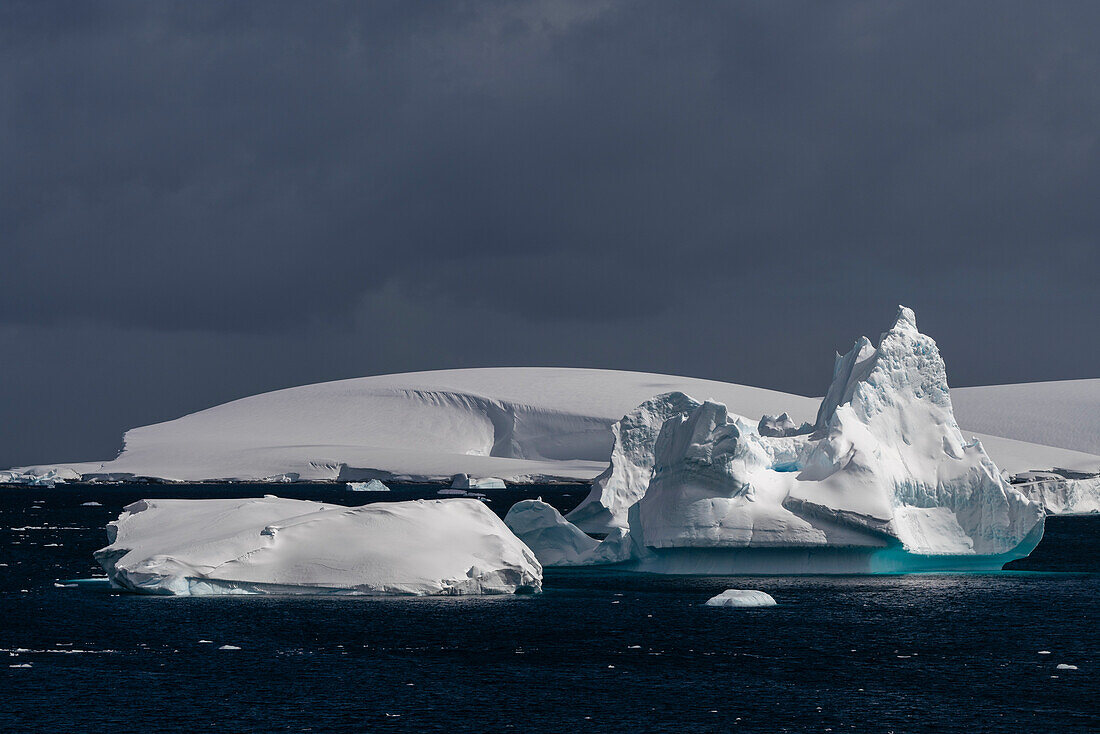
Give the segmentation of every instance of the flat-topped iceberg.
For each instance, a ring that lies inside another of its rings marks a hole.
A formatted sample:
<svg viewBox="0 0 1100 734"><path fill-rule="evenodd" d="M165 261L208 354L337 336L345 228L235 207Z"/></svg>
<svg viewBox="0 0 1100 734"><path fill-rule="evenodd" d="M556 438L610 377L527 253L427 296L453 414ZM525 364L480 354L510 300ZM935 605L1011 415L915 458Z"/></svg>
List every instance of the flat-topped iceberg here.
<svg viewBox="0 0 1100 734"><path fill-rule="evenodd" d="M837 356L833 379L813 426L795 427L788 417L755 422L731 413L719 401L698 402L680 393L657 396L623 418L616 427L611 466L594 484L590 496L569 516L590 532L614 527L624 532L610 540L618 553L628 552L630 569L676 573L836 573L999 568L1006 562L1029 554L1043 534L1044 507L1007 483L978 440L966 441L954 418L943 361L934 341L918 331L912 310L901 308L895 323L881 338L877 347L863 337L846 356ZM542 546L540 556L552 557L551 550Z"/></svg>
<svg viewBox="0 0 1100 734"><path fill-rule="evenodd" d="M261 499L144 500L131 504L108 527L109 545L94 554L115 587L135 592L175 595L261 594L457 595L514 593L540 590L542 569L533 553L481 502L469 499L423 500L348 507L267 496Z"/></svg>
<svg viewBox="0 0 1100 734"><path fill-rule="evenodd" d="M506 484L502 479L494 477L486 477L478 478L472 477L464 473L453 475L450 488L467 490L472 489L507 489Z"/></svg>

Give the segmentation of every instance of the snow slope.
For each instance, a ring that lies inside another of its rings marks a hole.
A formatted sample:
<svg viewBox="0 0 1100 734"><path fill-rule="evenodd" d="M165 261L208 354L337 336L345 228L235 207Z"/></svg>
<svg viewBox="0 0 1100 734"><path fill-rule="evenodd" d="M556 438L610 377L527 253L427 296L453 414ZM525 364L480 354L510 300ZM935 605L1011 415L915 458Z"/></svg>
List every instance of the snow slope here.
<svg viewBox="0 0 1100 734"><path fill-rule="evenodd" d="M448 479L457 473L522 481L536 478L591 479L606 468L613 442L611 427L622 415L653 395L678 390L736 405L742 413L755 416L786 410L798 419L810 419L818 402L800 396L722 382L625 371L557 368L488 368L385 375L309 385L248 397L170 421L127 431L121 456L98 466L83 464L76 468L83 474L148 476L181 481L216 479L261 480L286 473L302 479Z"/></svg>
<svg viewBox="0 0 1100 734"><path fill-rule="evenodd" d="M143 593L178 595L301 593L458 595L540 590L542 569L532 553L481 501L466 499L379 503L354 508L267 496L261 499L144 500L128 505L118 519L107 526L110 545L95 554L115 587Z"/></svg>
<svg viewBox="0 0 1100 734"><path fill-rule="evenodd" d="M606 470L614 441L613 424L642 403L659 394L677 392L725 404L731 412L753 419L788 412L793 424L815 420L820 399L717 381L625 371L560 368L486 368L394 374L307 385L248 397L158 424L132 429L125 434L123 452L113 461L26 467L33 477L61 467L83 475L146 476L178 481L294 479L348 481L370 479L445 480L460 472L475 478L500 477L512 483L543 479L590 480ZM1009 473L1060 468L1100 473L1100 379L951 389L964 437L978 437L994 462Z"/></svg>
<svg viewBox="0 0 1100 734"><path fill-rule="evenodd" d="M1100 454L1100 378L960 388L953 388L951 393L957 421L973 430L1031 443L1060 447L1093 454Z"/></svg>

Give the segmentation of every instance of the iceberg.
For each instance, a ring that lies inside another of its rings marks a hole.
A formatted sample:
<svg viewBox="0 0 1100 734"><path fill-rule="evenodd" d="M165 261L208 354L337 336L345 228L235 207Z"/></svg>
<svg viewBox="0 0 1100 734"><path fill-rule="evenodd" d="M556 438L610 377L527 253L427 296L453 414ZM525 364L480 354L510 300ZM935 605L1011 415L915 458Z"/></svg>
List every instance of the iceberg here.
<svg viewBox="0 0 1100 734"><path fill-rule="evenodd" d="M1100 513L1100 475L1076 478L1069 478L1053 472L1032 472L1016 475L1015 480L1025 480L1012 486L1043 506L1048 515L1082 515Z"/></svg>
<svg viewBox="0 0 1100 734"><path fill-rule="evenodd" d="M506 484L502 479L493 477L477 478L473 478L466 474L460 473L452 477L451 489L506 489Z"/></svg>
<svg viewBox="0 0 1100 734"><path fill-rule="evenodd" d="M380 481L376 479L372 479L367 482L348 482L346 485L348 491L363 492L389 492L390 488Z"/></svg>
<svg viewBox="0 0 1100 734"><path fill-rule="evenodd" d="M38 487L53 488L57 484L69 481L78 481L82 476L68 467L61 467L40 471L0 471L0 484L34 486Z"/></svg>
<svg viewBox="0 0 1100 734"><path fill-rule="evenodd" d="M590 493L568 516L570 521L586 532L604 534L615 528L627 528L627 511L645 492L652 474L654 445L665 422L671 417L683 414L699 406L699 402L682 392L675 391L656 396L644 402L613 425L611 430L614 441L609 467L594 480Z"/></svg>
<svg viewBox="0 0 1100 734"><path fill-rule="evenodd" d="M536 500L524 500L512 505L504 519L505 524L529 547L544 566L584 565L584 560L601 544L569 522L553 507L540 499Z"/></svg>
<svg viewBox="0 0 1100 734"><path fill-rule="evenodd" d="M726 589L727 590L709 599L705 604L707 606L733 608L754 608L767 607L776 605L775 599L765 592L754 590Z"/></svg>
<svg viewBox="0 0 1100 734"><path fill-rule="evenodd" d="M820 405L812 432L790 431L785 421L764 422L772 435L761 435L760 423L729 412L724 404L709 399L701 403L682 395L657 397L643 404L619 423L610 467L594 485L591 495L568 519L615 528L621 532L608 540L632 570L672 573L860 573L941 570L991 570L1031 552L1043 534L1044 507L1008 483L978 440L966 441L954 418L944 364L934 341L918 331L912 310L901 307L894 325L880 337L877 347L864 337L844 356L837 355L831 386ZM552 549L542 546L538 552L553 560ZM664 419L653 441L656 422Z"/></svg>
<svg viewBox="0 0 1100 734"><path fill-rule="evenodd" d="M114 588L150 594L183 595L257 594L454 595L536 592L541 589L542 568L533 553L481 502L469 499L422 500L347 507L268 496L260 499L142 500L129 505L107 528L110 545L94 553Z"/></svg>
<svg viewBox="0 0 1100 734"><path fill-rule="evenodd" d="M785 412L777 416L766 415L762 416L758 424L758 432L761 436L774 437L784 437L811 433L814 429L813 425L808 422L796 424L789 414Z"/></svg>

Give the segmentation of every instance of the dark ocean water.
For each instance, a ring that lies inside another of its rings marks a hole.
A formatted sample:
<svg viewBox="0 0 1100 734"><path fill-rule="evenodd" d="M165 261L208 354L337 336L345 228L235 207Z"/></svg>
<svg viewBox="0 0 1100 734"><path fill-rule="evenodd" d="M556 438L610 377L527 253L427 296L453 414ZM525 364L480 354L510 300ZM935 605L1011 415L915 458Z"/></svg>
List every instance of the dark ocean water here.
<svg viewBox="0 0 1100 734"><path fill-rule="evenodd" d="M103 527L127 503L141 497L279 495L350 503L433 495L437 487L411 487L388 496L344 493L342 486L148 486L0 489L0 680L0 730L11 731L531 731L1097 732L1100 723L1100 518L1053 518L1040 549L1016 571L979 575L746 578L661 577L586 571L547 573L544 594L518 597L415 599L230 597L222 598L143 597L56 587L56 581L99 573L90 553L105 544ZM729 587L763 589L778 599L777 608L727 611L701 606L707 598ZM562 508L580 501L584 488L487 491L500 514L516 499L540 495Z"/></svg>

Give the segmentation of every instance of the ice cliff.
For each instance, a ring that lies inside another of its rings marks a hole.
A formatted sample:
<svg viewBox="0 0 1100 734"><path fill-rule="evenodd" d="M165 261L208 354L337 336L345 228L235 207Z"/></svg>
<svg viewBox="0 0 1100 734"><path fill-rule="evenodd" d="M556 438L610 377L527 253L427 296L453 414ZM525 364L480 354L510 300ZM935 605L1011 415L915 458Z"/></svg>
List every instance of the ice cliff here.
<svg viewBox="0 0 1100 734"><path fill-rule="evenodd" d="M454 595L511 593L541 589L542 568L532 553L481 501L465 499L379 503L358 507L346 507L267 496L261 499L144 500L128 505L118 519L108 526L109 545L94 554L115 587L130 591L174 595L257 594L359 594Z"/></svg>
<svg viewBox="0 0 1100 734"><path fill-rule="evenodd" d="M902 307L894 324L874 345L865 337L836 361L832 383L819 409L813 433L800 433L789 421L755 422L729 413L723 404L710 400L700 403L682 394L662 395L645 402L616 425L611 465L593 486L590 496L569 516L587 530L625 529L624 536L611 539L617 551L629 548L630 565L641 570L712 573L763 572L849 572L997 568L1009 560L1027 555L1042 536L1044 507L1007 483L978 440L966 441L954 418L944 364L934 341L918 331L912 310Z"/></svg>
<svg viewBox="0 0 1100 734"><path fill-rule="evenodd" d="M1100 513L1100 476L1070 478L1051 472L1031 472L1016 476L1016 480L1025 479L1020 483L1012 486L1033 500L1042 504L1048 515L1080 515Z"/></svg>

